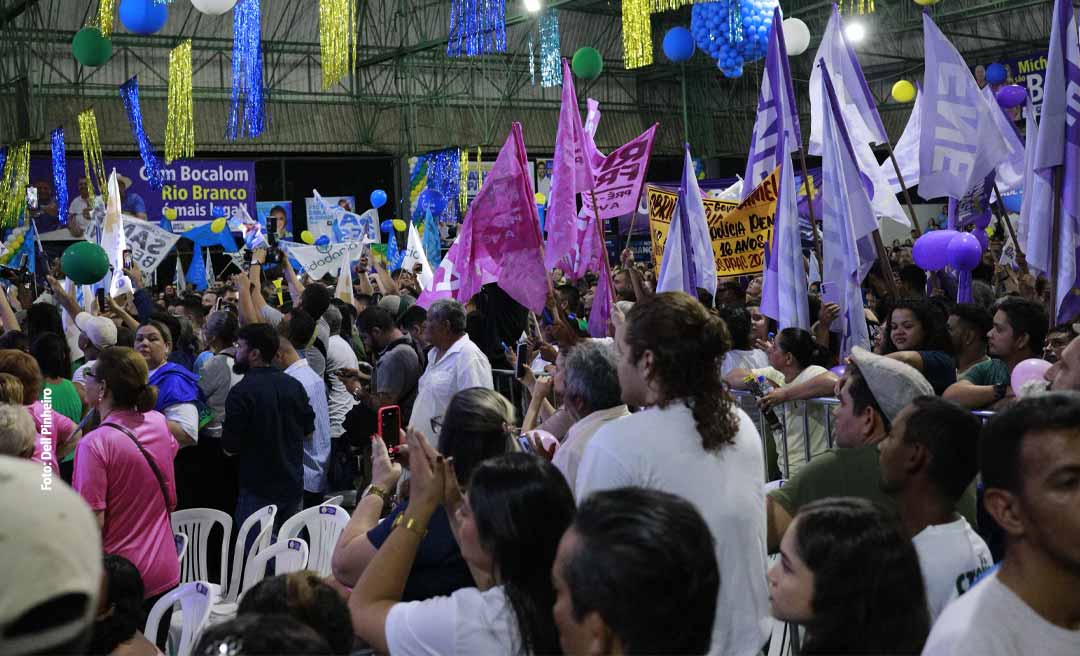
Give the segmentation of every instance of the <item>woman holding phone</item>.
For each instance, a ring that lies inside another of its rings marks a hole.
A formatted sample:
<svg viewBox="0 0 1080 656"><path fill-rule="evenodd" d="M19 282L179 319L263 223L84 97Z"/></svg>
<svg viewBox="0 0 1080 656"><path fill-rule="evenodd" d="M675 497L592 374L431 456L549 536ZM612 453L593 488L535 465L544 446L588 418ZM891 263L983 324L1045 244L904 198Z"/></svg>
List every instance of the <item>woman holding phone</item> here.
<svg viewBox="0 0 1080 656"><path fill-rule="evenodd" d="M483 388L471 388L457 393L452 399L445 415L437 420L440 452L452 458L459 483L465 488L474 470L482 461L514 450L513 439L509 427L514 415L512 404L496 392ZM354 586L388 538L397 519L408 511L409 499L393 502L389 515L380 522L381 510L393 497L402 473L402 465L390 459L384 443L372 435L372 485L364 490L350 521L339 538L332 560L333 573L338 583L346 587ZM452 593L457 589L475 585L451 530L450 517L440 508L434 511L425 537L420 546L406 582L402 600L419 600ZM406 461L409 453L406 448L399 460Z"/></svg>

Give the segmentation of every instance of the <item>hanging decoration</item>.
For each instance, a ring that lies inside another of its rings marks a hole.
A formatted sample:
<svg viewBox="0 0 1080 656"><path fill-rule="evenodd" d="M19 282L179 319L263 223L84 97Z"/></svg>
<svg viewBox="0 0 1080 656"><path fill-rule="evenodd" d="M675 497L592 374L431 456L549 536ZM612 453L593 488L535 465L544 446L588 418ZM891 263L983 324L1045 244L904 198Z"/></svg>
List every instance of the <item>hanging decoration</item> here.
<svg viewBox="0 0 1080 656"><path fill-rule="evenodd" d="M447 55L451 57L474 56L506 51L506 0L452 0Z"/></svg>
<svg viewBox="0 0 1080 656"><path fill-rule="evenodd" d="M469 160L469 151L465 148L460 149L459 168L459 188L460 192L458 198L459 216L464 217L467 211L468 201L468 196L467 192L468 186Z"/></svg>
<svg viewBox="0 0 1080 656"><path fill-rule="evenodd" d="M483 186L484 173L482 163L482 149L478 144L476 154L477 180L477 189L478 193Z"/></svg>
<svg viewBox="0 0 1080 656"><path fill-rule="evenodd" d="M323 90L328 89L355 69L357 54L357 12L359 0L319 0L319 24Z"/></svg>
<svg viewBox="0 0 1080 656"><path fill-rule="evenodd" d="M528 62L530 74L530 84L534 87L536 83L535 56L534 41L533 36L530 32L528 46Z"/></svg>
<svg viewBox="0 0 1080 656"><path fill-rule="evenodd" d="M169 57L168 111L166 134L165 153L166 164L170 164L177 159L194 157L195 141L192 90L192 41L188 39L172 50Z"/></svg>
<svg viewBox="0 0 1080 656"><path fill-rule="evenodd" d="M89 109L80 113L78 117L84 164L84 175L87 180L90 198L100 195L106 203L108 192L101 147L95 113L93 109Z"/></svg>
<svg viewBox="0 0 1080 656"><path fill-rule="evenodd" d="M773 12L779 0L718 0L714 2L697 3L692 8L690 29L698 47L714 59L725 76L732 78L741 77L744 63L763 58L767 50Z"/></svg>
<svg viewBox="0 0 1080 656"><path fill-rule="evenodd" d="M430 211L437 220L456 222L459 216L459 201L462 193L461 160L458 149L446 149L429 153L416 157L412 164L410 176L410 198L411 218L414 223L423 223L426 211Z"/></svg>
<svg viewBox="0 0 1080 656"><path fill-rule="evenodd" d="M109 60L112 53L112 47L111 40L104 37L97 26L88 26L79 30L72 39L72 52L75 59L84 66L95 67L100 66Z"/></svg>
<svg viewBox="0 0 1080 656"><path fill-rule="evenodd" d="M226 137L231 140L244 136L251 138L257 137L264 131L265 117L261 42L261 13L260 0L243 0L236 5L234 16L233 78L231 109L226 128Z"/></svg>
<svg viewBox="0 0 1080 656"><path fill-rule="evenodd" d="M29 184L30 142L24 142L16 147L9 153L0 183L0 227L9 228L16 226L26 205L26 189Z"/></svg>
<svg viewBox="0 0 1080 656"><path fill-rule="evenodd" d="M98 26L103 37L109 38L113 30L116 13L116 0L99 0Z"/></svg>
<svg viewBox="0 0 1080 656"><path fill-rule="evenodd" d="M677 9L694 4L696 0L650 0L650 9L652 13L657 13Z"/></svg>
<svg viewBox="0 0 1080 656"><path fill-rule="evenodd" d="M62 227L67 225L67 213L69 194L67 180L65 135L63 127L58 127L51 132L51 143L52 173L54 193L59 211L58 219Z"/></svg>
<svg viewBox="0 0 1080 656"><path fill-rule="evenodd" d="M173 0L154 0L155 4L167 5L171 4Z"/></svg>
<svg viewBox="0 0 1080 656"><path fill-rule="evenodd" d="M147 179L152 189L159 190L162 186L162 170L160 162L153 151L153 147L145 131L142 117L137 76L134 76L121 86L121 97L133 135L138 146L143 163Z"/></svg>
<svg viewBox="0 0 1080 656"><path fill-rule="evenodd" d="M622 0L622 21L624 60L624 68L631 69L651 65L653 61L653 52L650 13L650 0Z"/></svg>
<svg viewBox="0 0 1080 656"><path fill-rule="evenodd" d="M856 14L862 15L875 12L875 5L874 0L839 0L839 10L841 14L853 15Z"/></svg>
<svg viewBox="0 0 1080 656"><path fill-rule="evenodd" d="M0 181L2 181L4 172L4 167L7 159L8 153L8 146L0 147Z"/></svg>
<svg viewBox="0 0 1080 656"><path fill-rule="evenodd" d="M541 86L546 87L561 86L563 82L562 77L561 51L558 14L556 9L552 8L542 13L539 20L540 40Z"/></svg>
<svg viewBox="0 0 1080 656"><path fill-rule="evenodd" d="M147 35L156 33L164 26L168 18L168 10L167 6L147 0L121 0L119 6L119 17L121 24L131 32L135 34Z"/></svg>
<svg viewBox="0 0 1080 656"><path fill-rule="evenodd" d="M731 1L729 5L727 25L728 30L727 41L729 45L735 45L740 44L743 40L744 34L741 1Z"/></svg>

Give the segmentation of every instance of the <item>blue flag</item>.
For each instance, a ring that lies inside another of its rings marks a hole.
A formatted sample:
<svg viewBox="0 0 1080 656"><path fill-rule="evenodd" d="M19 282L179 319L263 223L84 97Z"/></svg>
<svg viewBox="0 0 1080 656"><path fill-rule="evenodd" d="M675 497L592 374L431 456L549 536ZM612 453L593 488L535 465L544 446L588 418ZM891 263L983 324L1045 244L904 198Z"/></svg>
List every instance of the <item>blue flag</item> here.
<svg viewBox="0 0 1080 656"><path fill-rule="evenodd" d="M437 269L441 261L441 239L439 229L436 221L429 209L425 211L425 217L423 239L423 248L429 264L433 269Z"/></svg>
<svg viewBox="0 0 1080 656"><path fill-rule="evenodd" d="M207 221L202 225L185 231L181 236L193 241L197 247L206 247L214 245L219 245L223 247L225 251L229 253L236 252L238 249L234 238L229 230L225 229L220 232L214 233L211 227L213 222Z"/></svg>
<svg viewBox="0 0 1080 656"><path fill-rule="evenodd" d="M198 292L205 291L207 287L206 280L206 273L204 256L201 247L196 245L191 262L186 273L186 280L192 284Z"/></svg>
<svg viewBox="0 0 1080 656"><path fill-rule="evenodd" d="M870 350L871 344L865 316L861 287L862 281L874 263L875 252L872 236L877 227L867 189L867 181L858 164L829 73L822 65L824 108L822 136L823 196L822 236L824 273L822 288L822 303L837 303L842 311L832 328L838 328L842 336L840 356L842 362L856 345Z"/></svg>
<svg viewBox="0 0 1080 656"><path fill-rule="evenodd" d="M396 233L391 233L387 248L388 271L392 272L400 268L407 254L407 249L399 249L396 242Z"/></svg>
<svg viewBox="0 0 1080 656"><path fill-rule="evenodd" d="M684 153L684 168L677 202L666 241L656 288L657 292L682 291L696 298L698 288L704 288L715 296L717 284L715 262L703 200L694 171L694 166L687 143Z"/></svg>

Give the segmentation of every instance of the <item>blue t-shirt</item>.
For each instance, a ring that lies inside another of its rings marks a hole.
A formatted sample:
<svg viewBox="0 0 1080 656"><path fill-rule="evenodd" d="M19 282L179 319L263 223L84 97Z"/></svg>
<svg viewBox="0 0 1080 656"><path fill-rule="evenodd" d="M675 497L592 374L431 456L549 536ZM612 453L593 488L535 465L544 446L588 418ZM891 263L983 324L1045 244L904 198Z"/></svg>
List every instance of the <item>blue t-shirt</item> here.
<svg viewBox="0 0 1080 656"><path fill-rule="evenodd" d="M145 201L136 193L132 191L128 191L124 196L121 204L123 213L131 215L135 215L147 212Z"/></svg>
<svg viewBox="0 0 1080 656"><path fill-rule="evenodd" d="M947 387L956 382L956 364L952 357L943 351L934 350L930 351L918 351L923 361L923 375L932 386L936 395L941 396Z"/></svg>
<svg viewBox="0 0 1080 656"><path fill-rule="evenodd" d="M426 535L420 544L403 592L402 601L418 601L440 596L447 596L461 588L474 587L475 583L453 535L448 516L443 507L438 507L429 521ZM388 538L397 517L407 509L407 503L399 503L385 519L367 533L367 538L376 549L380 549Z"/></svg>

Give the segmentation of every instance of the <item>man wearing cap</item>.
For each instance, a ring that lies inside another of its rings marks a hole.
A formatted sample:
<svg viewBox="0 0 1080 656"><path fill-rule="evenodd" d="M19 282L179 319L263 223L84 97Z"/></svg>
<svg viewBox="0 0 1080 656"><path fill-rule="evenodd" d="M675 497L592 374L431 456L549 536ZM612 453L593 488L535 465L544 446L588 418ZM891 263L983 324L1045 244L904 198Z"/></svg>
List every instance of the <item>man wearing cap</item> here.
<svg viewBox="0 0 1080 656"><path fill-rule="evenodd" d="M117 178L120 190L121 198L121 209L123 214L136 217L144 220L148 220L148 215L145 202L141 196L131 190L132 180L126 176L118 174Z"/></svg>
<svg viewBox="0 0 1080 656"><path fill-rule="evenodd" d="M101 593L103 572L101 539L97 521L88 506L74 490L65 485L56 485L46 491L41 490L42 464L0 455L0 511L5 537L0 542L0 591L0 652L8 656L51 653L75 654L85 653Z"/></svg>
<svg viewBox="0 0 1080 656"><path fill-rule="evenodd" d="M837 384L836 395L840 401L833 420L833 431L837 448L831 449L813 459L792 478L766 496L767 540L770 553L777 551L782 537L800 508L810 502L827 497L846 496L866 498L888 508L895 508L895 501L881 489L878 444L887 437L893 420L917 397L934 395L933 388L923 375L909 365L856 347L852 352L844 377ZM968 487L957 506L958 511L974 526L976 518L974 488Z"/></svg>

